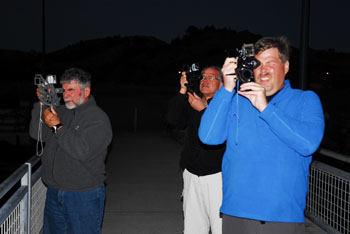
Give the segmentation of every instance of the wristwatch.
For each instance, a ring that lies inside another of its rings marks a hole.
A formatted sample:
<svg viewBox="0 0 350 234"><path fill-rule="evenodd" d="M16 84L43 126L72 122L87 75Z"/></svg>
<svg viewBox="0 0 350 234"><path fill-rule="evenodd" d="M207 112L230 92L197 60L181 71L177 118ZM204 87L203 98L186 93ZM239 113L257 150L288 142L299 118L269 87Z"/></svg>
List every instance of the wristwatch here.
<svg viewBox="0 0 350 234"><path fill-rule="evenodd" d="M62 123L60 123L51 127L53 133L56 134L58 129L59 128L63 126Z"/></svg>

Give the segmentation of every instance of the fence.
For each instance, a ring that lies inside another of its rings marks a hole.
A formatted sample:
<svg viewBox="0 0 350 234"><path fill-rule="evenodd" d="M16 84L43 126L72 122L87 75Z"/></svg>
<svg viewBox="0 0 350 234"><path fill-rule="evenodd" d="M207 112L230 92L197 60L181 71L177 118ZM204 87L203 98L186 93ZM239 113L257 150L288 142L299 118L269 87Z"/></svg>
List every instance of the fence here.
<svg viewBox="0 0 350 234"><path fill-rule="evenodd" d="M41 158L35 156L19 168L0 185L0 198L3 204L0 210L0 234L37 234L42 232L43 220L43 214L46 191L46 187L42 184L40 174L41 168L39 163ZM13 195L10 191L14 191Z"/></svg>
<svg viewBox="0 0 350 234"><path fill-rule="evenodd" d="M334 234L350 234L350 207L349 202L350 187L349 189L350 177L349 172L331 166L318 161L314 161L311 165L309 179L309 188L307 201L307 205L305 213L308 218L327 232ZM346 165L350 164L350 157L348 156L339 154L325 149L320 149L318 153L322 155L330 157L339 161Z"/></svg>

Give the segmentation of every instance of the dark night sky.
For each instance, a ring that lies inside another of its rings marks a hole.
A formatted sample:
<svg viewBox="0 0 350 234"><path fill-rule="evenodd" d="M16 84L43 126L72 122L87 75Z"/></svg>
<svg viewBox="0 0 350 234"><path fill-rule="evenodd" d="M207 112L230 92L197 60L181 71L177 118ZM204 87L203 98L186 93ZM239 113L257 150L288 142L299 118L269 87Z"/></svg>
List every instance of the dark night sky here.
<svg viewBox="0 0 350 234"><path fill-rule="evenodd" d="M141 0L120 1L112 0L68 0L52 1L46 0L47 52L53 51L82 40L101 38L118 35L124 36L133 35L141 35L154 36L167 42L176 37L181 37L189 25L200 27L211 25L217 27L226 27L238 31L245 30L265 36L280 35L287 35L294 46L299 47L300 30L301 0L292 0L288 1L276 0L225 1L221 0L214 1L202 0L178 0L174 1L154 0L145 1ZM41 12L42 0L0 0L0 20L1 30L0 49L32 50L41 51L42 45L42 39ZM310 27L310 47L316 49L323 49L334 48L338 51L350 52L349 12L350 8L350 0L311 0Z"/></svg>

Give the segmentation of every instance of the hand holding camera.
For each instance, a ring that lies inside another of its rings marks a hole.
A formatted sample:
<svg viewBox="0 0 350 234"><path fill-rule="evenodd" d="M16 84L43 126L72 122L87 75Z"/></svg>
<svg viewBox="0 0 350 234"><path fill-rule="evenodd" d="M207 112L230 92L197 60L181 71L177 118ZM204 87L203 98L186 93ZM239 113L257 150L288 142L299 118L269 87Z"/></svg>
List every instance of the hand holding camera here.
<svg viewBox="0 0 350 234"><path fill-rule="evenodd" d="M255 58L254 45L252 44L243 44L242 48L241 50L237 50L239 54L237 58L230 57L226 58L225 62L222 68L222 71L224 75L224 86L226 90L232 92L236 85L236 81L238 80L240 86L238 92L241 95L249 99L253 106L255 106L260 112L264 110L267 105L265 90L260 84L254 82L254 74L253 70L260 66L260 62Z"/></svg>
<svg viewBox="0 0 350 234"><path fill-rule="evenodd" d="M54 84L56 84L56 76L52 75L48 75L46 79L46 81L41 74L36 74L34 78L34 84L37 85L37 95L42 105L55 106L59 105L60 99L57 95L59 93L63 93L63 89L61 88L56 88L55 89Z"/></svg>
<svg viewBox="0 0 350 234"><path fill-rule="evenodd" d="M188 101L192 108L198 111L199 112L206 108L206 106L203 99L200 97L195 93L191 94L192 93L188 93Z"/></svg>
<svg viewBox="0 0 350 234"><path fill-rule="evenodd" d="M188 83L184 83L187 89L187 92L194 93L195 93L199 96L202 97L202 93L200 91L200 84L201 76L199 66L197 63L193 63L192 65L184 65L182 71L185 72L185 78L187 82Z"/></svg>
<svg viewBox="0 0 350 234"><path fill-rule="evenodd" d="M236 86L237 75L236 74L237 62L237 58L229 57L228 56L225 61L223 66L221 70L223 74L224 84L224 88L231 93Z"/></svg>
<svg viewBox="0 0 350 234"><path fill-rule="evenodd" d="M52 128L53 126L57 126L61 122L53 106L52 106L49 108L45 109L43 114L45 123L48 127Z"/></svg>
<svg viewBox="0 0 350 234"><path fill-rule="evenodd" d="M237 59L231 56L231 51L229 51L228 57L225 61L222 71L224 75L224 88L231 92L236 86L236 82L238 78L240 84L250 82L254 82L254 75L253 70L259 66L260 66L260 62L254 57L255 53L254 52L254 44L243 44L241 51L237 49L238 55Z"/></svg>
<svg viewBox="0 0 350 234"><path fill-rule="evenodd" d="M244 83L240 86L240 90L237 92L241 95L249 99L253 106L261 112L264 110L268 103L266 99L266 95L265 88L260 85L260 84L253 82L247 82L249 83Z"/></svg>
<svg viewBox="0 0 350 234"><path fill-rule="evenodd" d="M180 91L178 91L182 94L186 94L187 92L187 87L186 85L188 82L186 78L186 72L182 71L184 72L178 72L181 73L180 84Z"/></svg>

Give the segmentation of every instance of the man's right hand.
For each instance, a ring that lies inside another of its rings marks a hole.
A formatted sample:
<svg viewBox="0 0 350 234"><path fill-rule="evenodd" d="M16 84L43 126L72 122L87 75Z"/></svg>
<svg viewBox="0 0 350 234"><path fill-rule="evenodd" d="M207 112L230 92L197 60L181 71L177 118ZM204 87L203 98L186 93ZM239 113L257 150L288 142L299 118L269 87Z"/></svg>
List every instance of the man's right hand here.
<svg viewBox="0 0 350 234"><path fill-rule="evenodd" d="M198 111L199 112L206 108L206 107L202 99L203 98L200 98L196 93L190 94L192 93L188 92L188 101L192 108Z"/></svg>
<svg viewBox="0 0 350 234"><path fill-rule="evenodd" d="M235 74L235 70L237 66L237 58L227 57L221 70L223 74L224 82L224 87L227 91L232 92L235 87L236 87L237 75Z"/></svg>
<svg viewBox="0 0 350 234"><path fill-rule="evenodd" d="M52 127L61 123L61 122L53 106L52 106L49 108L45 109L43 114L44 118L44 120L47 126L51 128Z"/></svg>
<svg viewBox="0 0 350 234"><path fill-rule="evenodd" d="M180 79L180 86L181 84L180 91L178 91L182 94L186 94L187 90L187 86L186 85L188 82L186 78L186 72L183 72L181 73L182 75Z"/></svg>

